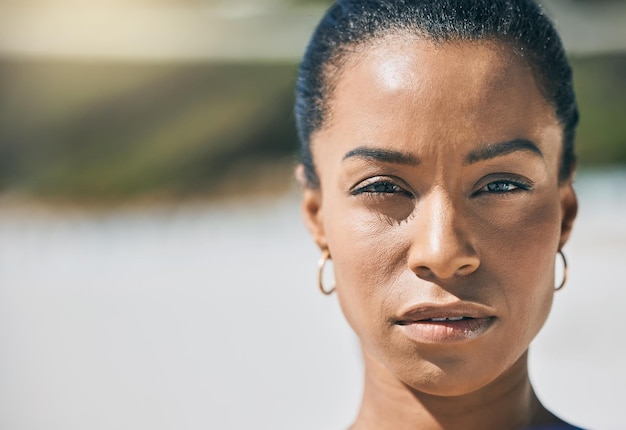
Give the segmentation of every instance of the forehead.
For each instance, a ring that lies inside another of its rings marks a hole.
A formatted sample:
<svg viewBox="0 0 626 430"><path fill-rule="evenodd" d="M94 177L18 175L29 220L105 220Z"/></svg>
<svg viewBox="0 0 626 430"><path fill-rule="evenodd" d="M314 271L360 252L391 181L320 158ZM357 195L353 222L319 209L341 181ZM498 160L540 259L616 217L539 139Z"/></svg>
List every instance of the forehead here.
<svg viewBox="0 0 626 430"><path fill-rule="evenodd" d="M524 112L537 112L542 109L542 114L554 119L553 109L540 93L530 66L513 48L495 41L465 41L437 43L411 36L389 35L348 54L344 60L341 73L336 79L329 104L330 114L327 126L332 123L349 121L351 117L360 121L387 123L390 119L408 121L418 120L433 126L464 122L469 126L487 121L496 127L498 120L505 120Z"/></svg>

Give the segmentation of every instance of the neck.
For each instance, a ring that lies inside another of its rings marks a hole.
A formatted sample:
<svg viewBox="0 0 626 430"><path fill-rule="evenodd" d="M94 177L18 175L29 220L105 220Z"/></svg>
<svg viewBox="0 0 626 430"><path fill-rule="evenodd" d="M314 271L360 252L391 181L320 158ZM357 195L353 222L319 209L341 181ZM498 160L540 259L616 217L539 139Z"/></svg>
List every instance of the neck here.
<svg viewBox="0 0 626 430"><path fill-rule="evenodd" d="M471 393L460 396L446 397L427 394L414 390L395 378L386 370L381 372L380 364L373 360L365 359L365 383L361 409L351 430L390 429L399 430L420 428L425 430L446 429L462 429L466 430L492 428L505 429L518 429L530 426L559 423L560 421L543 407L533 392L528 375L527 366L527 353L525 353L512 367L490 384Z"/></svg>

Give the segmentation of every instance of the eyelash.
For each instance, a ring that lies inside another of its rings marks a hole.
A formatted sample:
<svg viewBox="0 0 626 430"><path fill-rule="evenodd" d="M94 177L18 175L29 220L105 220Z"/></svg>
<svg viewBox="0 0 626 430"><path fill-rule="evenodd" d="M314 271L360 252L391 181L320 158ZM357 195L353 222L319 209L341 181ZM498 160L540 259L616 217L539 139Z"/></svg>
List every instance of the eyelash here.
<svg viewBox="0 0 626 430"><path fill-rule="evenodd" d="M412 198L413 194L391 181L380 179L357 188L351 191L351 195L355 196L365 194L376 196L381 196L397 194ZM532 184L516 179L500 179L489 182L477 191L473 193L473 197L483 193L500 195L514 193L524 191L528 191L532 189ZM499 189L489 189L490 185L492 187L512 186L514 188L505 190Z"/></svg>
<svg viewBox="0 0 626 430"><path fill-rule="evenodd" d="M507 179L500 179L492 181L486 184L473 194L474 196L479 195L484 193L491 194L500 194L500 195L520 192L524 191L528 191L532 189L532 184L521 180L516 178L511 178ZM503 187L501 186L514 187L511 189L497 189L497 188ZM495 189L488 189L492 185Z"/></svg>
<svg viewBox="0 0 626 430"><path fill-rule="evenodd" d="M388 180L380 179L375 181L368 183L351 191L351 195L355 196L364 194L368 194L374 196L383 196L387 195L398 194L403 195L407 197L413 197L413 194L396 184Z"/></svg>

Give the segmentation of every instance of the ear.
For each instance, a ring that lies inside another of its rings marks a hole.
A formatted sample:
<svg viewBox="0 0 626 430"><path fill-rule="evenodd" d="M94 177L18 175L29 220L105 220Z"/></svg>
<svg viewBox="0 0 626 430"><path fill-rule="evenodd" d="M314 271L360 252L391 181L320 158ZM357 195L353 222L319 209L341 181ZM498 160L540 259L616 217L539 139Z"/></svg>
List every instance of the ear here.
<svg viewBox="0 0 626 430"><path fill-rule="evenodd" d="M296 178L300 184L302 191L301 213L305 224L309 232L319 248L323 250L328 248L324 229L322 203L322 196L320 188L313 188L307 183L304 171L304 166L300 164L296 167L295 174Z"/></svg>
<svg viewBox="0 0 626 430"><path fill-rule="evenodd" d="M562 220L561 221L561 234L559 244L559 251L563 247L569 238L578 210L578 204L576 194L573 188L572 181L571 179L561 186L559 191L560 196Z"/></svg>

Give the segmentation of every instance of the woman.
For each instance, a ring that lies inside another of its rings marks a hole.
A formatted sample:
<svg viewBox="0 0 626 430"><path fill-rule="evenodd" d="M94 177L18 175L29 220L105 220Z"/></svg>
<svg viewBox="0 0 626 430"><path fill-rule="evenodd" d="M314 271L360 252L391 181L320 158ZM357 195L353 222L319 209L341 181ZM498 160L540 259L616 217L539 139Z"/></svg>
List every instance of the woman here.
<svg viewBox="0 0 626 430"><path fill-rule="evenodd" d="M558 36L540 8L530 0L385 0L369 1L345 0L333 5L317 27L300 68L297 87L296 113L303 155L296 174L303 185L303 213L307 227L322 252L320 272L328 259L334 261L335 287L344 315L359 338L366 368L362 403L352 429L481 429L572 428L543 407L531 389L527 367L527 349L547 318L555 291L566 281L554 283L555 266L570 233L578 207L571 181L575 162L573 143L578 117L571 72ZM330 286L319 285L327 294Z"/></svg>

